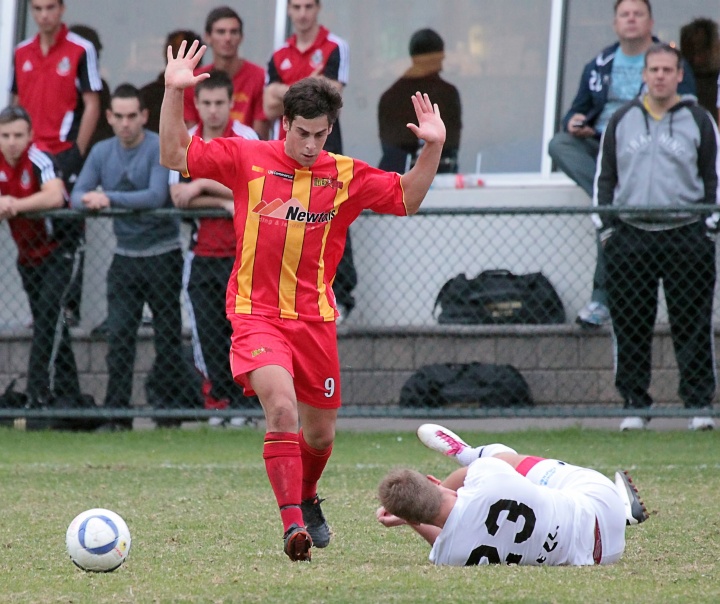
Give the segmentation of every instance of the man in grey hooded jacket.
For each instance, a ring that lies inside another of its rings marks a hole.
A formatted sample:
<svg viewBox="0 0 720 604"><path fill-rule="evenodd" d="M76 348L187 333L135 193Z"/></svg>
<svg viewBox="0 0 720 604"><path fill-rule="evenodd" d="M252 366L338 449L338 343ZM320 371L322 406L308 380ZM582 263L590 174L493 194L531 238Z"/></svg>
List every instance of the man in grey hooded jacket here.
<svg viewBox="0 0 720 604"><path fill-rule="evenodd" d="M716 204L718 200L718 131L710 114L699 106L694 96L679 96L677 92L683 73L680 52L666 44L656 43L646 52L643 75L648 92L620 108L611 118L602 139L594 190L594 205L636 208L665 206L679 211L670 213L646 212L594 215L607 260L609 306L614 327L616 368L615 384L630 415L621 422L621 430L643 429L648 420L636 411L647 409L653 402L648 390L650 384L652 335L656 317L659 280L663 281L673 343L680 374L679 395L686 408L698 409L697 416L690 420L690 430L713 429L714 421L708 412L716 389L712 326L712 307L716 275L714 239L719 215L714 212L708 217L682 210L697 204Z"/></svg>

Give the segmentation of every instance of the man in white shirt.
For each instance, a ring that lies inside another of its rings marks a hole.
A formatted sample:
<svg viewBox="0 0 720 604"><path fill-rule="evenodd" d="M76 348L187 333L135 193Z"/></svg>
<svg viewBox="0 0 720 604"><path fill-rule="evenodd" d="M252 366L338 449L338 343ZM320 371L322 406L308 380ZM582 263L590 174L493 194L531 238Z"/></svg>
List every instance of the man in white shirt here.
<svg viewBox="0 0 720 604"><path fill-rule="evenodd" d="M558 460L522 455L499 443L473 448L448 429L434 424L424 424L418 430L418 437L428 447L454 458L465 467L453 472L444 482L408 469L393 470L379 485L379 497L382 505L377 512L377 520L387 528L408 524L431 544L430 561L438 565L466 566L492 564L543 565L547 566L609 564L619 560L625 548L625 525L637 524L647 519L647 512L629 476L623 472L616 473L615 483L593 470L571 465Z"/></svg>

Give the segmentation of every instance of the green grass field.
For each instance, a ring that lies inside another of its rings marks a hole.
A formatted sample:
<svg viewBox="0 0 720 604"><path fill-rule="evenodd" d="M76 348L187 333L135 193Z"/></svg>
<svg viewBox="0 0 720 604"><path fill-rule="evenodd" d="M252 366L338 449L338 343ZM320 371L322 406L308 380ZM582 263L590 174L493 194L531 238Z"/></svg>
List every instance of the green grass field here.
<svg viewBox="0 0 720 604"><path fill-rule="evenodd" d="M498 434L460 433L473 443L502 441L525 453L561 458L611 474L619 467L630 469L651 514L649 522L628 529L625 556L616 566L575 568L501 567L437 568L427 562L428 547L408 528L385 529L374 520L376 486L387 470L403 464L441 477L456 468L454 462L424 449L412 433L339 433L334 454L321 484L325 513L334 530L334 540L326 550L315 550L312 564L291 563L282 552L281 525L261 457L262 431L157 430L102 434L32 433L0 429L0 602L379 602L719 602L720 594L720 433L652 432L628 434L597 430L528 431ZM90 507L107 507L125 517L133 537L131 555L124 566L110 574L85 573L73 567L64 549L65 528L76 514Z"/></svg>

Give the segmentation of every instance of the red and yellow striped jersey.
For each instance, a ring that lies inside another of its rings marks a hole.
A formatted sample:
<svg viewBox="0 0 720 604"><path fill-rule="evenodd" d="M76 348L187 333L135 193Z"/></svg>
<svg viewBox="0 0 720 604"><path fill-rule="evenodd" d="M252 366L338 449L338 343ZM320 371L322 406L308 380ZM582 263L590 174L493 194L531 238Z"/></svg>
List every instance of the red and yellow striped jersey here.
<svg viewBox="0 0 720 604"><path fill-rule="evenodd" d="M233 189L235 209L234 224L237 243L235 264L229 281L226 299L227 314L251 314L269 317L315 321L332 321L336 318L335 301L331 287L343 250L348 227L365 208L384 214L407 215L399 174L381 171L353 158L322 152L312 168L303 167L284 152L284 141L254 141L237 138L225 139L217 138L207 143L194 136L187 150L188 173L193 178L211 178Z"/></svg>

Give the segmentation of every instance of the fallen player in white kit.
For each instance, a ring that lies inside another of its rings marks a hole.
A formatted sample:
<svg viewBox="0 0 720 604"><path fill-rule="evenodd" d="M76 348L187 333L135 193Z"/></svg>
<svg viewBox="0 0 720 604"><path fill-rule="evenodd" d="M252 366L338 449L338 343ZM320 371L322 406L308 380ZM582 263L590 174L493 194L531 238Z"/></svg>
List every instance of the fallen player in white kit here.
<svg viewBox="0 0 720 604"><path fill-rule="evenodd" d="M568 565L611 564L620 559L625 547L625 527L646 521L648 514L631 479L626 472L616 472L615 483L596 471L552 459L523 455L500 443L472 448L451 430L435 424L423 424L417 431L419 439L429 448L454 458L464 467L454 472L444 481L407 469L393 470L379 484L379 498L382 505L376 513L378 521L386 527L409 525L432 545L430 561L438 565L466 566L483 564Z"/></svg>

